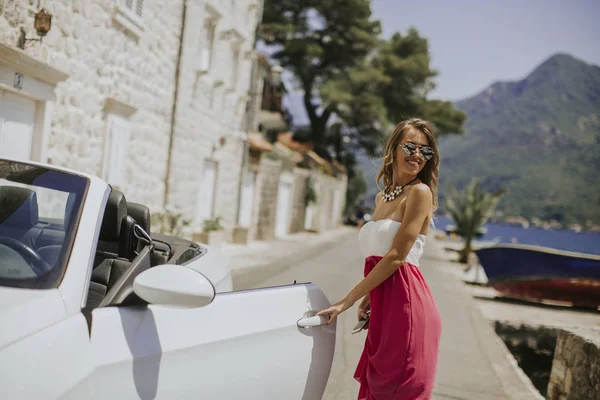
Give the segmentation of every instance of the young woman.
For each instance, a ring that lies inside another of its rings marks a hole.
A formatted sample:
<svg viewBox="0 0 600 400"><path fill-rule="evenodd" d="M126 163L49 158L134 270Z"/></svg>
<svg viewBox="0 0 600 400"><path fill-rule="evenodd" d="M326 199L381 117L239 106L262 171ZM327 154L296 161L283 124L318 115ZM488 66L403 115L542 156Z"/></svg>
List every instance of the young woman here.
<svg viewBox="0 0 600 400"><path fill-rule="evenodd" d="M317 314L329 315L329 324L340 314L362 298L358 311L359 319L366 317L366 313L371 310L365 346L354 376L361 383L358 400L413 400L430 399L433 391L441 330L441 318L435 301L418 267L437 200L439 157L430 123L420 119L409 119L398 124L387 143L382 167L377 177L377 183L383 179L384 189L376 196L376 207L372 220L364 225L359 232L360 248L365 258L364 279L353 288L344 299Z"/></svg>

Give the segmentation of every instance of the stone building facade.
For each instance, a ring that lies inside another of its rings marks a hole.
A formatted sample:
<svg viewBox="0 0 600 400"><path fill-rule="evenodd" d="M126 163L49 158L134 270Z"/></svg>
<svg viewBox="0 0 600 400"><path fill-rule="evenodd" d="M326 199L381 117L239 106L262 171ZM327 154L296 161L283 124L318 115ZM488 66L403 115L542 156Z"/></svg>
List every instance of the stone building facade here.
<svg viewBox="0 0 600 400"><path fill-rule="evenodd" d="M53 16L51 29L41 42L27 41L23 50L16 46L22 27L28 38L38 38L33 28L34 14L39 10L37 1L16 1L0 0L0 87L4 124L1 154L64 166L101 176L127 193L129 199L147 204L153 209L162 207L178 48L183 0L138 2L115 0L42 1L43 5Z"/></svg>
<svg viewBox="0 0 600 400"><path fill-rule="evenodd" d="M172 208L192 222L188 235L200 231L205 220L218 217L229 238L246 229L246 239L269 239L305 229L324 230L338 225L342 216L332 216L343 202L346 178L318 170L279 160L272 144L252 146L249 136L258 134L261 113L272 120L261 122L275 133L286 124L281 109L281 69L255 53L255 34L262 12L262 0L41 0L0 0L0 155L54 164L97 175L125 193L128 200L148 205L153 213ZM26 41L23 48L18 47L21 38L38 39L33 20L41 6L52 15L52 27L42 41ZM309 175L314 185L319 201L310 207L310 217L307 223L305 198Z"/></svg>
<svg viewBox="0 0 600 400"><path fill-rule="evenodd" d="M51 29L41 42L27 41L24 50L17 47L21 28L25 29L27 38L38 38L33 28L34 16L38 11L39 1L0 1L0 52L2 117L20 126L9 132L0 132L0 154L18 157L67 167L98 175L126 193L128 199L146 204L154 211L160 211L165 206L184 211L185 217L194 221L193 229L200 229L202 217L223 216L222 224L230 230L236 223L240 182L247 141L243 125L250 75L254 54L254 35L261 8L259 0L220 1L96 0L45 0L42 5L53 16ZM21 74L22 87L15 84L15 74ZM23 130L27 139L18 144L16 137L23 137ZM207 169L212 178L212 186L207 184Z"/></svg>
<svg viewBox="0 0 600 400"><path fill-rule="evenodd" d="M203 220L220 217L222 225L229 234L238 223L238 209L240 188L245 175L244 162L246 157L248 136L245 126L245 115L253 60L255 56L254 47L254 34L261 9L258 0L243 0L229 1L207 0L187 2L183 32L183 47L179 77L173 147L169 177L169 204L191 216L196 230L201 229Z"/></svg>

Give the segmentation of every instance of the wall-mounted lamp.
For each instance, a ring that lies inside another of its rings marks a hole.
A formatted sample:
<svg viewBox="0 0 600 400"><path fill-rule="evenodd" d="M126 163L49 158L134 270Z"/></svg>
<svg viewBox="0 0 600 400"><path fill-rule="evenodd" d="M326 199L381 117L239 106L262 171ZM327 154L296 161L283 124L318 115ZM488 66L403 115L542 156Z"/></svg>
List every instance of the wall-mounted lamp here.
<svg viewBox="0 0 600 400"><path fill-rule="evenodd" d="M226 137L220 137L217 141L213 143L212 153L214 154L216 151L221 149L226 143Z"/></svg>
<svg viewBox="0 0 600 400"><path fill-rule="evenodd" d="M20 36L16 45L20 48L24 50L26 41L38 41L42 42L43 37L49 32L51 28L52 16L48 11L42 8L39 12L35 14L34 27L40 39L30 38L26 38L26 33L23 27L20 28Z"/></svg>

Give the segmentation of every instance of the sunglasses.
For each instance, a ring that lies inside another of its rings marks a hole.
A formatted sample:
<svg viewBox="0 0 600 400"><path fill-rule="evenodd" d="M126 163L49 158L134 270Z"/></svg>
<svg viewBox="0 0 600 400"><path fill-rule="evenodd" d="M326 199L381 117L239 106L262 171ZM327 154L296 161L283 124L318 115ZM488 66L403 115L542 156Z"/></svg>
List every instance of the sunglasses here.
<svg viewBox="0 0 600 400"><path fill-rule="evenodd" d="M433 157L434 153L433 149L429 146L416 145L415 143L407 142L401 145L402 150L406 157L411 156L418 151L420 155L424 160L428 161Z"/></svg>

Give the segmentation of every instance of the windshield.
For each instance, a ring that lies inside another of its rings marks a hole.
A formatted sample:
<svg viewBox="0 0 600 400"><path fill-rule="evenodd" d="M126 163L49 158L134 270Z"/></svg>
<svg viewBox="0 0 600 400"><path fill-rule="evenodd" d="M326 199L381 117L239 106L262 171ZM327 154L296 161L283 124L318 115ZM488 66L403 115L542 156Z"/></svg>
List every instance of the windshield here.
<svg viewBox="0 0 600 400"><path fill-rule="evenodd" d="M37 289L55 288L61 280L68 261L83 199L88 183L87 179L76 175L41 167L10 161L0 160L0 286L6 286Z"/></svg>

